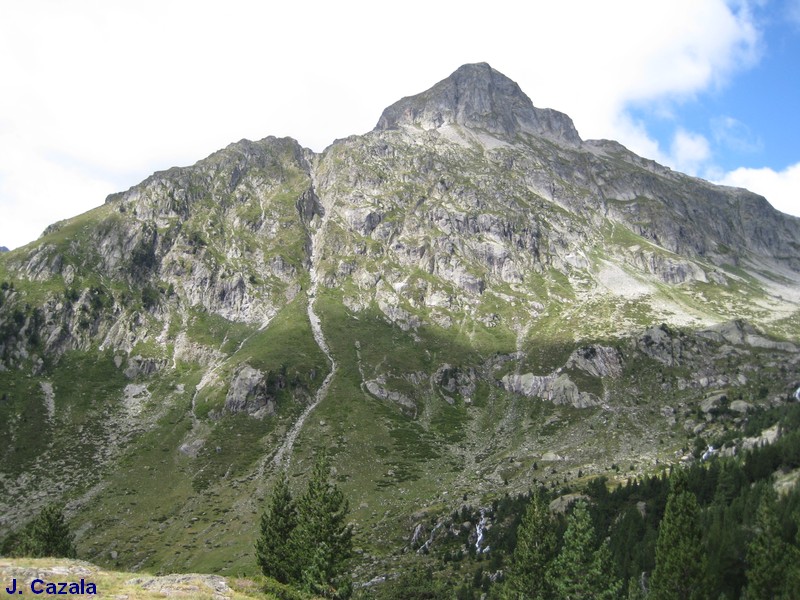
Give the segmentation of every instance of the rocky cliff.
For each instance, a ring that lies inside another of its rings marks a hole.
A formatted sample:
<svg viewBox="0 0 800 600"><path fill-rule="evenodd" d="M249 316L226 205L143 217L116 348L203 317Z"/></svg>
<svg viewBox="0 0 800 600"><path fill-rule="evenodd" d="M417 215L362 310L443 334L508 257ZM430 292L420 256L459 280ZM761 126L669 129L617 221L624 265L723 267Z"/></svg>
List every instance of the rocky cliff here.
<svg viewBox="0 0 800 600"><path fill-rule="evenodd" d="M466 65L428 90L387 107L373 132L337 141L318 154L287 138L237 142L191 166L159 172L84 215L52 225L38 241L0 257L0 452L1 534L17 525L46 500L65 499L78 529L82 552L101 563L113 553L127 567L193 568L199 557L224 569L247 568L258 501L276 470L304 471L316 447L325 446L335 458L337 477L352 499L365 565L374 564L408 525L407 516L431 506L449 506L465 493L487 498L501 490L527 489L535 478L554 485L578 472L595 475L624 462L635 475L683 455L689 438L744 426L748 409L787 401L796 388L800 334L800 219L780 214L758 195L688 177L633 154L615 142L582 140L567 115L535 107L517 84L485 64ZM122 501L127 519L112 518Z"/></svg>
<svg viewBox="0 0 800 600"><path fill-rule="evenodd" d="M562 144L580 145L581 140L570 118L566 115L550 109L537 109L517 84L485 63L463 65L449 77L423 93L403 99L384 110L375 130L394 130L410 126L428 130L456 125L512 139L521 134L548 138Z"/></svg>

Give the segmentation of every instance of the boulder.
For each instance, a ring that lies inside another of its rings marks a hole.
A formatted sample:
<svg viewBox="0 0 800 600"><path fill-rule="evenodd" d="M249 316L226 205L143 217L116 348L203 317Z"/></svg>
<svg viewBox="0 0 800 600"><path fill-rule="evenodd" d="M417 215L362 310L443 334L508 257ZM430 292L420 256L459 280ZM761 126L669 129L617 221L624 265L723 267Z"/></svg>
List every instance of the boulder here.
<svg viewBox="0 0 800 600"><path fill-rule="evenodd" d="M742 413L746 413L753 409L752 405L742 400L736 400L731 402L729 406L730 410L735 412Z"/></svg>
<svg viewBox="0 0 800 600"><path fill-rule="evenodd" d="M245 364L238 370L231 383L227 393L224 407L225 411L232 413L246 412L255 416L272 415L275 410L275 401L268 389L268 383L264 373Z"/></svg>
<svg viewBox="0 0 800 600"><path fill-rule="evenodd" d="M700 403L700 407L703 413L709 413L712 411L717 410L721 407L723 402L727 400L727 395L724 393L716 393L707 397Z"/></svg>

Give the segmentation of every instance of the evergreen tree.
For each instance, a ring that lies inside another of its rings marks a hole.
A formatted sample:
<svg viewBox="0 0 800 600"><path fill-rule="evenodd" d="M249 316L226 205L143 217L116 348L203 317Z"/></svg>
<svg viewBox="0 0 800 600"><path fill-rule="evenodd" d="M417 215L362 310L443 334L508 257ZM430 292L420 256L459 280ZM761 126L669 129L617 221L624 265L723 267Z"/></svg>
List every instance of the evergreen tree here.
<svg viewBox="0 0 800 600"><path fill-rule="evenodd" d="M708 589L724 594L729 598L738 598L746 582L744 573L745 569L745 536L740 517L737 513L740 503L735 507L720 504L716 499L706 512L704 527L707 551L707 570L708 576L706 581Z"/></svg>
<svg viewBox="0 0 800 600"><path fill-rule="evenodd" d="M747 549L747 596L748 600L776 600L782 598L789 598L789 591L787 587L787 575L793 565L789 562L792 555L792 548L781 537L780 527L774 509L775 497L771 487L763 495L758 508L755 527L755 535Z"/></svg>
<svg viewBox="0 0 800 600"><path fill-rule="evenodd" d="M726 506L730 505L733 499L739 495L741 489L746 482L741 467L729 461L724 461L720 467L714 499L715 504Z"/></svg>
<svg viewBox="0 0 800 600"><path fill-rule="evenodd" d="M300 575L298 561L294 558L290 541L297 524L297 514L296 507L289 489L286 473L281 472L270 497L268 505L261 518L260 529L260 536L256 543L256 553L257 561L264 575L271 577L282 583L287 583L298 580Z"/></svg>
<svg viewBox="0 0 800 600"><path fill-rule="evenodd" d="M643 544L646 532L646 523L637 506L629 506L614 519L611 534L610 547L614 561L623 579L637 579L643 571L649 571L653 568L647 565L646 549Z"/></svg>
<svg viewBox="0 0 800 600"><path fill-rule="evenodd" d="M552 563L547 579L555 597L567 600L611 600L617 597L621 588L621 584L614 574L607 540L595 551L595 533L586 503L580 499L568 518L561 551Z"/></svg>
<svg viewBox="0 0 800 600"><path fill-rule="evenodd" d="M706 557L702 542L702 533L699 522L700 510L697 500L687 487L685 474L681 471L673 473L671 490L668 498L664 516L660 524L656 550L656 564L651 580L649 600L700 600L705 598L704 577L706 566Z"/></svg>
<svg viewBox="0 0 800 600"><path fill-rule="evenodd" d="M622 587L622 583L615 574L615 566L610 549L609 539L607 537L601 544L594 554L590 577L593 578L592 585L592 590L589 597L598 600L613 600L619 597Z"/></svg>
<svg viewBox="0 0 800 600"><path fill-rule="evenodd" d="M638 578L632 576L629 580L627 596L627 600L645 600L645 595L642 589L642 585Z"/></svg>
<svg viewBox="0 0 800 600"><path fill-rule="evenodd" d="M789 549L789 557L788 561L789 565L789 569L787 575L787 590L800 590L800 513L797 516L798 519L795 542Z"/></svg>
<svg viewBox="0 0 800 600"><path fill-rule="evenodd" d="M76 558L77 552L74 543L74 537L67 525L61 508L55 505L49 505L29 524L25 531L21 545L21 555L35 557L53 557Z"/></svg>
<svg viewBox="0 0 800 600"><path fill-rule="evenodd" d="M553 521L543 492L537 488L530 501L525 514L517 530L517 540L501 595L502 600L514 600L523 599L538 600L550 597L549 589L546 580L546 573L555 555L556 537Z"/></svg>
<svg viewBox="0 0 800 600"><path fill-rule="evenodd" d="M349 592L345 594L340 593L337 584L339 579L333 569L335 559L332 548L325 541L321 541L312 551L310 558L304 565L301 582L303 589L313 594L327 598L340 598L349 596Z"/></svg>
<svg viewBox="0 0 800 600"><path fill-rule="evenodd" d="M310 592L332 598L347 598L351 592L351 587L347 574L346 568L352 553L352 529L346 522L349 505L339 488L330 482L330 467L326 454L320 453L316 462L306 491L297 503L297 524L291 537L292 554L301 567L303 587Z"/></svg>

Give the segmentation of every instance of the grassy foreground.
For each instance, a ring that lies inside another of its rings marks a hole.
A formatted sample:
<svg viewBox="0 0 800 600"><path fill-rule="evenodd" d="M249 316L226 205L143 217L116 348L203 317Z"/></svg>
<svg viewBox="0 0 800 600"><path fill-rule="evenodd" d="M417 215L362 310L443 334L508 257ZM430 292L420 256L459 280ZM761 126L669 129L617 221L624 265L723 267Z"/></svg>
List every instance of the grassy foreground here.
<svg viewBox="0 0 800 600"><path fill-rule="evenodd" d="M106 598L118 600L139 600L162 599L166 597L191 598L195 600L243 600L248 599L277 600L278 596L265 592L265 587L270 586L278 591L284 586L262 578L239 578L197 574L177 574L158 576L140 573L109 571L87 562L77 560L46 558L38 559L1 557L0 562L0 595L5 595L15 578L17 589L23 589L23 594L14 594L18 598L50 597L45 593L37 594L31 593L30 582L36 578L48 582L79 582L82 578L86 584L95 583L97 595L59 594L58 597L81 597ZM297 593L288 592L288 597L306 597ZM37 589L45 590L43 584L37 584Z"/></svg>

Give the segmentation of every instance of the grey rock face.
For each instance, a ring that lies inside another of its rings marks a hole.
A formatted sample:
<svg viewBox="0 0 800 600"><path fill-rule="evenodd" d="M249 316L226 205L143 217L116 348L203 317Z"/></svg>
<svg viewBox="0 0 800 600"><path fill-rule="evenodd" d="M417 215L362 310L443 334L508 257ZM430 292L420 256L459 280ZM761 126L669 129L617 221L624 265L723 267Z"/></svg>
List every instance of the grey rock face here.
<svg viewBox="0 0 800 600"><path fill-rule="evenodd" d="M451 124L484 130L490 133L512 138L518 133L523 132L546 137L572 145L579 145L581 140L570 118L565 114L549 109L537 109L514 81L484 63L463 65L449 77L423 93L400 100L385 110L376 126L376 130L390 130L411 124L426 129L435 129Z"/></svg>
<svg viewBox="0 0 800 600"><path fill-rule="evenodd" d="M433 383L437 385L450 394L457 393L466 399L471 398L474 394L476 389L477 375L473 368L461 369L448 364L444 364L436 370L432 377Z"/></svg>
<svg viewBox="0 0 800 600"><path fill-rule="evenodd" d="M232 413L245 412L254 415L262 416L273 414L275 407L274 399L269 392L267 381L264 373L245 364L237 373L231 383L225 399L225 410Z"/></svg>
<svg viewBox="0 0 800 600"><path fill-rule="evenodd" d="M389 401L397 404L410 411L416 412L416 405L413 400L401 393L391 390L386 387L386 380L383 376L379 378L365 382L365 386L369 393L380 399Z"/></svg>
<svg viewBox="0 0 800 600"><path fill-rule="evenodd" d="M737 346L750 346L758 348L775 349L791 352L797 352L797 346L790 342L784 342L768 339L751 324L740 320L735 320L715 325L697 333L702 337L720 342L724 341Z"/></svg>
<svg viewBox="0 0 800 600"><path fill-rule="evenodd" d="M128 379L134 379L138 377L148 377L167 367L168 361L164 359L145 358L141 356L133 356L128 359L128 364L123 372Z"/></svg>
<svg viewBox="0 0 800 600"><path fill-rule="evenodd" d="M729 406L730 410L735 412L742 413L746 413L753 409L753 406L749 403L742 400L735 400Z"/></svg>
<svg viewBox="0 0 800 600"><path fill-rule="evenodd" d="M576 408L586 408L600 404L599 399L592 394L580 391L577 386L566 374L555 372L545 376L539 376L529 373L521 375L511 374L503 377L502 384L507 391L530 397L537 397L557 405L571 405Z"/></svg>
<svg viewBox="0 0 800 600"><path fill-rule="evenodd" d="M663 324L659 326L650 328L639 338L637 343L638 349L659 362L667 366L674 366L679 363L683 353L683 345L680 336L673 335L673 333L668 326Z"/></svg>
<svg viewBox="0 0 800 600"><path fill-rule="evenodd" d="M743 439L742 449L747 450L754 448L762 447L773 444L780 436L780 432L778 426L776 425L767 429L763 430L759 436L757 436Z"/></svg>
<svg viewBox="0 0 800 600"><path fill-rule="evenodd" d="M597 345L592 345L577 350L573 352L566 364L567 368L575 367L595 377L610 377L617 378L622 375L622 365L621 358L618 351L613 348Z"/></svg>
<svg viewBox="0 0 800 600"><path fill-rule="evenodd" d="M717 410L721 407L722 403L727 400L727 395L723 393L717 393L707 397L700 403L700 407L703 413L708 413Z"/></svg>

